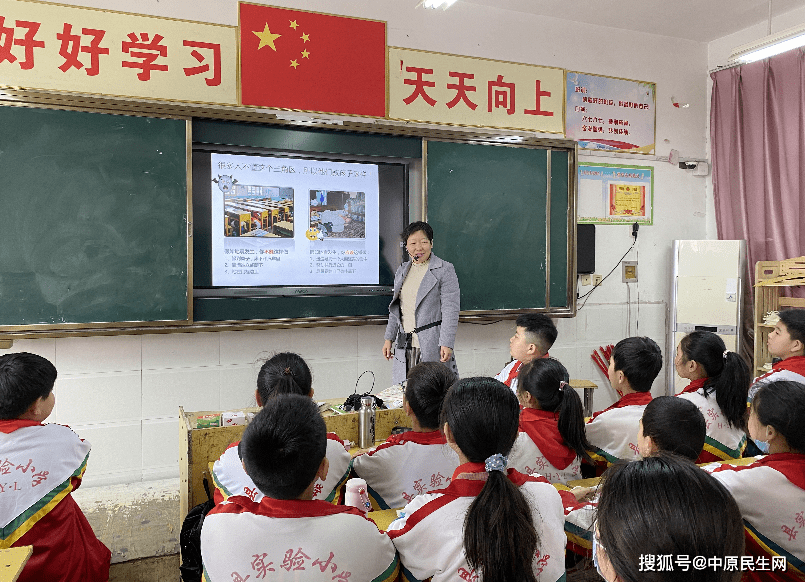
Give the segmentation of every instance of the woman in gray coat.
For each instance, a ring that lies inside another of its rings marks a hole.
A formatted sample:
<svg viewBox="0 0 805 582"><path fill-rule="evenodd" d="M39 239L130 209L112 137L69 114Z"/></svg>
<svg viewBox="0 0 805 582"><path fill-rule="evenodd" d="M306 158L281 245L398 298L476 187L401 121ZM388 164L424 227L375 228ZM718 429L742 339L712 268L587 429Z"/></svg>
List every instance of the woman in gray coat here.
<svg viewBox="0 0 805 582"><path fill-rule="evenodd" d="M453 349L458 323L460 299L459 283L453 265L432 254L433 230L426 222L415 222L407 226L401 235L411 259L400 266L395 275L393 297L389 307L389 319L384 338L383 355L388 360L393 358L392 381L397 385L405 379L407 370L421 361L440 361L458 375Z"/></svg>

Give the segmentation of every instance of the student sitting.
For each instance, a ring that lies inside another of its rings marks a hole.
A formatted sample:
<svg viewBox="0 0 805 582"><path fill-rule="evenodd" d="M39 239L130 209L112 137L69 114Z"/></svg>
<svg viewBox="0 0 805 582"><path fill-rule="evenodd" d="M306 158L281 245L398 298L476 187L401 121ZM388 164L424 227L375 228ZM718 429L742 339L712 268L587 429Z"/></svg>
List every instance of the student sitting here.
<svg viewBox="0 0 805 582"><path fill-rule="evenodd" d="M258 375L255 396L258 406L263 406L272 398L280 394L297 394L313 398L312 377L308 366L301 356L287 351L275 355L263 364ZM244 470L238 442L234 442L214 464L212 476L215 487L214 500L217 505L231 495L244 495L259 503L263 495ZM343 442L336 434L327 433L327 456L330 467L327 478L314 486L314 498L336 503L349 474L351 458Z"/></svg>
<svg viewBox="0 0 805 582"><path fill-rule="evenodd" d="M695 331L682 338L676 350L675 365L678 376L692 381L677 397L692 401L705 416L707 427L707 438L702 453L696 462L701 463L739 458L746 446L746 435L744 429L744 418L750 379L748 367L737 353L728 351L722 339L714 333L705 331Z"/></svg>
<svg viewBox="0 0 805 582"><path fill-rule="evenodd" d="M560 362L551 358L533 360L522 367L518 376L517 395L523 409L520 416L518 437L509 457L509 466L526 474L540 474L552 483L562 483L581 478L581 459L593 463L587 452L589 445L585 436L583 410L579 396L569 384L569 374Z"/></svg>
<svg viewBox="0 0 805 582"><path fill-rule="evenodd" d="M639 424L637 435L637 444L640 456L644 458L664 452L675 454L693 461L698 458L705 443L706 426L704 417L696 405L687 400L668 396L653 398L646 406ZM572 489L573 499L562 493L566 513L565 528L568 539L568 549L579 555L590 557L598 487L595 487L576 487Z"/></svg>
<svg viewBox="0 0 805 582"><path fill-rule="evenodd" d="M328 471L326 426L315 403L306 396L287 394L270 399L246 428L240 447L245 468L263 495L259 503L243 496L232 496L212 509L203 522L201 542L205 579L211 582L227 582L262 579L383 581L393 581L400 570L392 541L356 508L333 505L313 498L316 482L325 480Z"/></svg>
<svg viewBox="0 0 805 582"><path fill-rule="evenodd" d="M587 438L591 446L591 455L600 471L608 465L621 459L632 460L639 456L637 445L634 441L639 421L647 404L652 400L650 389L662 366L662 354L658 345L648 337L630 337L617 343L611 355L609 369L609 381L621 398L607 409L595 413L585 426Z"/></svg>
<svg viewBox="0 0 805 582"><path fill-rule="evenodd" d="M805 470L805 384L782 380L763 383L753 399L748 426L750 435L768 455L748 466L738 466L713 464L706 467L732 493L743 515L746 538L746 554L754 557L754 571L744 571L744 581L789 581L805 579ZM773 560L786 561L785 568L772 568Z"/></svg>
<svg viewBox="0 0 805 582"><path fill-rule="evenodd" d="M517 436L519 413L518 400L504 384L490 378L466 378L451 387L444 401L440 420L448 442L456 451L462 463L455 471L451 483L444 489L418 496L404 508L404 516L392 523L388 532L399 552L404 578L410 581L432 577L433 582L460 580L554 582L565 579L563 515L559 493L542 477L527 476L506 467L508 454Z"/></svg>
<svg viewBox="0 0 805 582"><path fill-rule="evenodd" d="M756 378L749 390L748 400L750 401L763 384L779 380L786 380L805 383L805 309L790 309L780 312L780 319L768 336L767 343L768 350L771 356L781 360L774 364L771 371Z"/></svg>
<svg viewBox="0 0 805 582"><path fill-rule="evenodd" d="M740 565L744 547L741 514L735 501L725 487L689 460L672 454L663 453L637 461L619 463L607 471L603 480L594 538L593 555L597 571L606 582L674 582L680 580L687 582L737 582L741 577ZM730 556L736 561L733 568L725 567L724 563ZM704 567L697 561L704 559Z"/></svg>
<svg viewBox="0 0 805 582"><path fill-rule="evenodd" d="M457 379L453 372L439 362L425 362L417 365L408 372L403 408L411 419L413 430L397 435L391 435L383 444L368 452L355 457L353 463L356 475L366 480L370 499L374 509L400 508L412 500L415 495L447 486L453 472L459 463L458 456L446 443L445 438L439 429L439 412L446 392Z"/></svg>
<svg viewBox="0 0 805 582"><path fill-rule="evenodd" d="M514 336L510 340L510 352L512 360L495 378L511 388L516 394L517 388L517 379L520 367L524 364L539 358L549 357L548 352L556 339L558 332L552 320L544 314L523 314L516 319L516 327Z"/></svg>
<svg viewBox="0 0 805 582"><path fill-rule="evenodd" d="M80 486L91 447L67 427L55 424L42 424L53 410L55 399L53 389L57 374L55 367L46 359L32 353L14 353L0 356L0 455L4 460L0 469L3 474L0 502L1 548L33 546L33 552L18 580L25 582L61 581L66 582L104 582L109 579L111 552L95 535L85 516L72 497L71 492Z"/></svg>

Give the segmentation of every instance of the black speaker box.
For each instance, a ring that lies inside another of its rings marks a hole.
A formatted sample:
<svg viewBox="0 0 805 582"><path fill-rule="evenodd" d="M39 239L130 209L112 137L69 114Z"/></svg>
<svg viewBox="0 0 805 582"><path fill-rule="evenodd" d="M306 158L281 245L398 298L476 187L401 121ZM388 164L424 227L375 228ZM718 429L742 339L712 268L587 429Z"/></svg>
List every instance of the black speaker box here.
<svg viewBox="0 0 805 582"><path fill-rule="evenodd" d="M577 224L577 273L582 274L591 274L595 272L595 224Z"/></svg>

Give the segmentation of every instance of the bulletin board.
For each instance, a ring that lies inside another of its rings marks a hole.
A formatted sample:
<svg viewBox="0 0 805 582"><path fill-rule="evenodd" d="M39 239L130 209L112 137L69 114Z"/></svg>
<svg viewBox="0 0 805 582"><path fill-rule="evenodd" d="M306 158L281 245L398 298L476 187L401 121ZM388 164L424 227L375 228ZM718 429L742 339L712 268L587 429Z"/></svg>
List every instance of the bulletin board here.
<svg viewBox="0 0 805 582"><path fill-rule="evenodd" d="M590 224L632 224L653 225L653 168L649 166L634 166L586 163L582 162L578 166L578 222Z"/></svg>

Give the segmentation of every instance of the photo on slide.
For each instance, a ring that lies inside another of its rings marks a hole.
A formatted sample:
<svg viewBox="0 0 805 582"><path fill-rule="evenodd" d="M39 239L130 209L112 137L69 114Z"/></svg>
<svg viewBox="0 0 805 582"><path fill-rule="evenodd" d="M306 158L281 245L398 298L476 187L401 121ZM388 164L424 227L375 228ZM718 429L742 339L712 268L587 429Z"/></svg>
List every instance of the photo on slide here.
<svg viewBox="0 0 805 582"><path fill-rule="evenodd" d="M294 230L294 190L289 187L239 184L231 175L219 175L213 180L223 194L224 237L293 238Z"/></svg>
<svg viewBox="0 0 805 582"><path fill-rule="evenodd" d="M310 190L310 233L320 240L328 239L364 239L366 235L366 196L364 192L354 192L331 190Z"/></svg>

